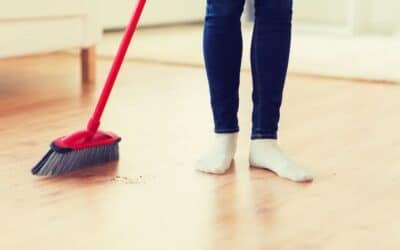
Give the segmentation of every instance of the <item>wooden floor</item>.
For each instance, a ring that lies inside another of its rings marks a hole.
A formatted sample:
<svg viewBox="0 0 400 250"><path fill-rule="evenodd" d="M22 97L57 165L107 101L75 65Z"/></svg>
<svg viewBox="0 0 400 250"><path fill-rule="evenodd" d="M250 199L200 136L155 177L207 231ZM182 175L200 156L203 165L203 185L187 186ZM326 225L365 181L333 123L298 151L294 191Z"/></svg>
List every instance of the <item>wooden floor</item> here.
<svg viewBox="0 0 400 250"><path fill-rule="evenodd" d="M250 99L251 89L249 72L243 74L240 115L242 131L234 170L224 176L211 176L195 172L192 167L199 153L206 148L212 129L206 81L203 69L126 62L104 117L103 128L119 133L123 137L120 162L83 170L61 178L45 179L30 176L30 169L48 149L48 145L53 139L84 127L87 118L98 94L98 87L80 87L79 58L60 54L46 56L14 59L0 61L0 212L0 250L75 249L118 250L126 249L149 250L231 250L256 250L260 249L289 250L395 250L400 249L400 132L400 86L385 84L374 84L296 76L290 76L287 83L281 128L281 144L295 158L315 173L315 181L310 184L295 184L278 178L263 170L249 169L247 159L248 155L251 105ZM101 59L98 66L99 84L104 80L110 61Z"/></svg>

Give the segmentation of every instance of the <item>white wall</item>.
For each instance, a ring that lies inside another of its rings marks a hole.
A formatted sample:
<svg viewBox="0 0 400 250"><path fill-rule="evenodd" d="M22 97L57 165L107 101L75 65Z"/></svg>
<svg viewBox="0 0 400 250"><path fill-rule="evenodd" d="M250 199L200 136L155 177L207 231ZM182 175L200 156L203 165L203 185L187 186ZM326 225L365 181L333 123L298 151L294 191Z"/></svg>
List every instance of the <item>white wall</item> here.
<svg viewBox="0 0 400 250"><path fill-rule="evenodd" d="M347 21L347 12L348 0L336 0L332 1L328 0L294 0L294 21L308 24L337 25L344 25Z"/></svg>
<svg viewBox="0 0 400 250"><path fill-rule="evenodd" d="M198 21L203 19L205 4L206 0L148 0L142 17L141 24L149 25L170 23ZM120 28L125 26L137 2L130 0L101 0L102 6L102 17L104 28Z"/></svg>
<svg viewBox="0 0 400 250"><path fill-rule="evenodd" d="M355 32L378 33L392 33L396 31L400 22L400 0L337 0L333 1L329 0L295 0L295 9L294 18L297 23L317 25L326 25L347 28Z"/></svg>
<svg viewBox="0 0 400 250"><path fill-rule="evenodd" d="M398 28L400 23L400 0L371 0L371 10L369 24L370 29L375 32L382 32L387 33L392 32Z"/></svg>
<svg viewBox="0 0 400 250"><path fill-rule="evenodd" d="M391 33L399 29L400 19L400 0L294 0L295 8L294 17L296 24L317 25L324 27L340 27L351 32L364 32ZM206 0L148 0L141 22L141 24L158 24L199 21L203 19ZM105 28L120 28L125 26L133 9L136 4L134 0L101 0L102 10L102 21Z"/></svg>

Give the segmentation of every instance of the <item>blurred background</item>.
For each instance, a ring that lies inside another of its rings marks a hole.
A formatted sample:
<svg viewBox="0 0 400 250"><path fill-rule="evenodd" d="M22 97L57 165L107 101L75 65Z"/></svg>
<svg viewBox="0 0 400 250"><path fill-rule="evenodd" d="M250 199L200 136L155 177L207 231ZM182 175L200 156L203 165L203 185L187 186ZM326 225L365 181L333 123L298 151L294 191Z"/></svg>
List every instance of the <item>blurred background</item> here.
<svg viewBox="0 0 400 250"><path fill-rule="evenodd" d="M295 0L293 46L290 72L297 73L366 80L398 82L400 79L399 72L396 68L400 60L399 49L400 18L397 14L400 9L400 3L395 0L339 0L335 1L321 0ZM109 57L114 55L123 29L128 21L135 2L130 0L107 1L107 0L62 1L55 3L48 0L38 0L36 5L29 6L22 0L18 0L8 4L0 14L1 49L0 58L43 53L75 48L88 48L98 45L97 52L99 56ZM169 1L149 1L140 24L141 28L135 42L136 49L129 54L128 58L180 64L202 65L201 43L202 23L206 1L188 0L173 0ZM248 0L246 12L243 16L245 45L244 68L249 68L248 52L251 34L252 10L252 1ZM21 10L20 5L28 6Z"/></svg>
<svg viewBox="0 0 400 250"><path fill-rule="evenodd" d="M335 1L321 0L301 0L295 1L294 14L294 37L290 72L296 73L369 80L376 80L396 82L400 80L399 72L396 67L400 61L399 42L400 18L396 10L400 10L400 3L395 0L341 0ZM188 27L175 27L159 29L148 30L145 39L138 41L140 48L133 57L150 60L155 59L161 61L201 65L201 25L206 1L195 1L173 0L171 1L150 1L142 22L142 26L167 26L173 24L193 24ZM103 1L101 15L102 24L106 31L117 30L124 27L130 13L131 0L121 0L116 2ZM247 10L243 17L246 47L243 66L249 68L248 52L251 34L252 8L252 1L247 1ZM98 51L103 55L107 53L115 42L106 39ZM159 46L156 46L161 43L169 48L167 52ZM179 47L174 45L179 41Z"/></svg>
<svg viewBox="0 0 400 250"><path fill-rule="evenodd" d="M299 1L294 1L295 7L295 22L298 27L311 27L318 30L336 31L340 31L344 33L368 33L391 34L398 30L399 18L395 11L399 9L399 1L391 0L386 0L382 1L374 0L338 0L333 2L325 0L320 1L314 0L301 0ZM149 6L142 22L144 25L155 24L164 24L182 22L200 22L203 18L205 1L196 1L173 0L169 1L149 1ZM102 0L102 21L105 28L109 28L124 27L132 7L132 1L126 0L112 1ZM247 1L250 6L253 1Z"/></svg>

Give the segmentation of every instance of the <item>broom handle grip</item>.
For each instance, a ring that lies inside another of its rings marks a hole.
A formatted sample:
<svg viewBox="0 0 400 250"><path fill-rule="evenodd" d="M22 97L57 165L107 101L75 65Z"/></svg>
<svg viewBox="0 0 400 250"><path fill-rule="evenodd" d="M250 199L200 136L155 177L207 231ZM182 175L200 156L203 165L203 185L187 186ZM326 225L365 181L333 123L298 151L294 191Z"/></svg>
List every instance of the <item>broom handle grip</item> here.
<svg viewBox="0 0 400 250"><path fill-rule="evenodd" d="M92 116L87 125L87 130L93 133L96 133L100 125L100 120L110 95L123 62L131 41L136 29L140 18L147 0L138 0L138 2L135 10L129 24L126 29L117 54L114 60L106 81L99 99L94 112Z"/></svg>

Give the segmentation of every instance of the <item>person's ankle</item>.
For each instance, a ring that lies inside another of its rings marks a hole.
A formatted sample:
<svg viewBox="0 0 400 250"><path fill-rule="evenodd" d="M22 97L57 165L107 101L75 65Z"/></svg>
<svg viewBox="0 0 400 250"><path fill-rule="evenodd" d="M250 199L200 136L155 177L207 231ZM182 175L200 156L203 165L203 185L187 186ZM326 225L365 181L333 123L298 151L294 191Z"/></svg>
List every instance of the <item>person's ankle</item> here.
<svg viewBox="0 0 400 250"><path fill-rule="evenodd" d="M213 141L211 146L207 153L205 153L197 163L195 167L198 171L215 174L223 174L229 169L233 159L236 152L237 143L238 137L238 132L234 133L228 133L220 134L218 133L214 135Z"/></svg>

